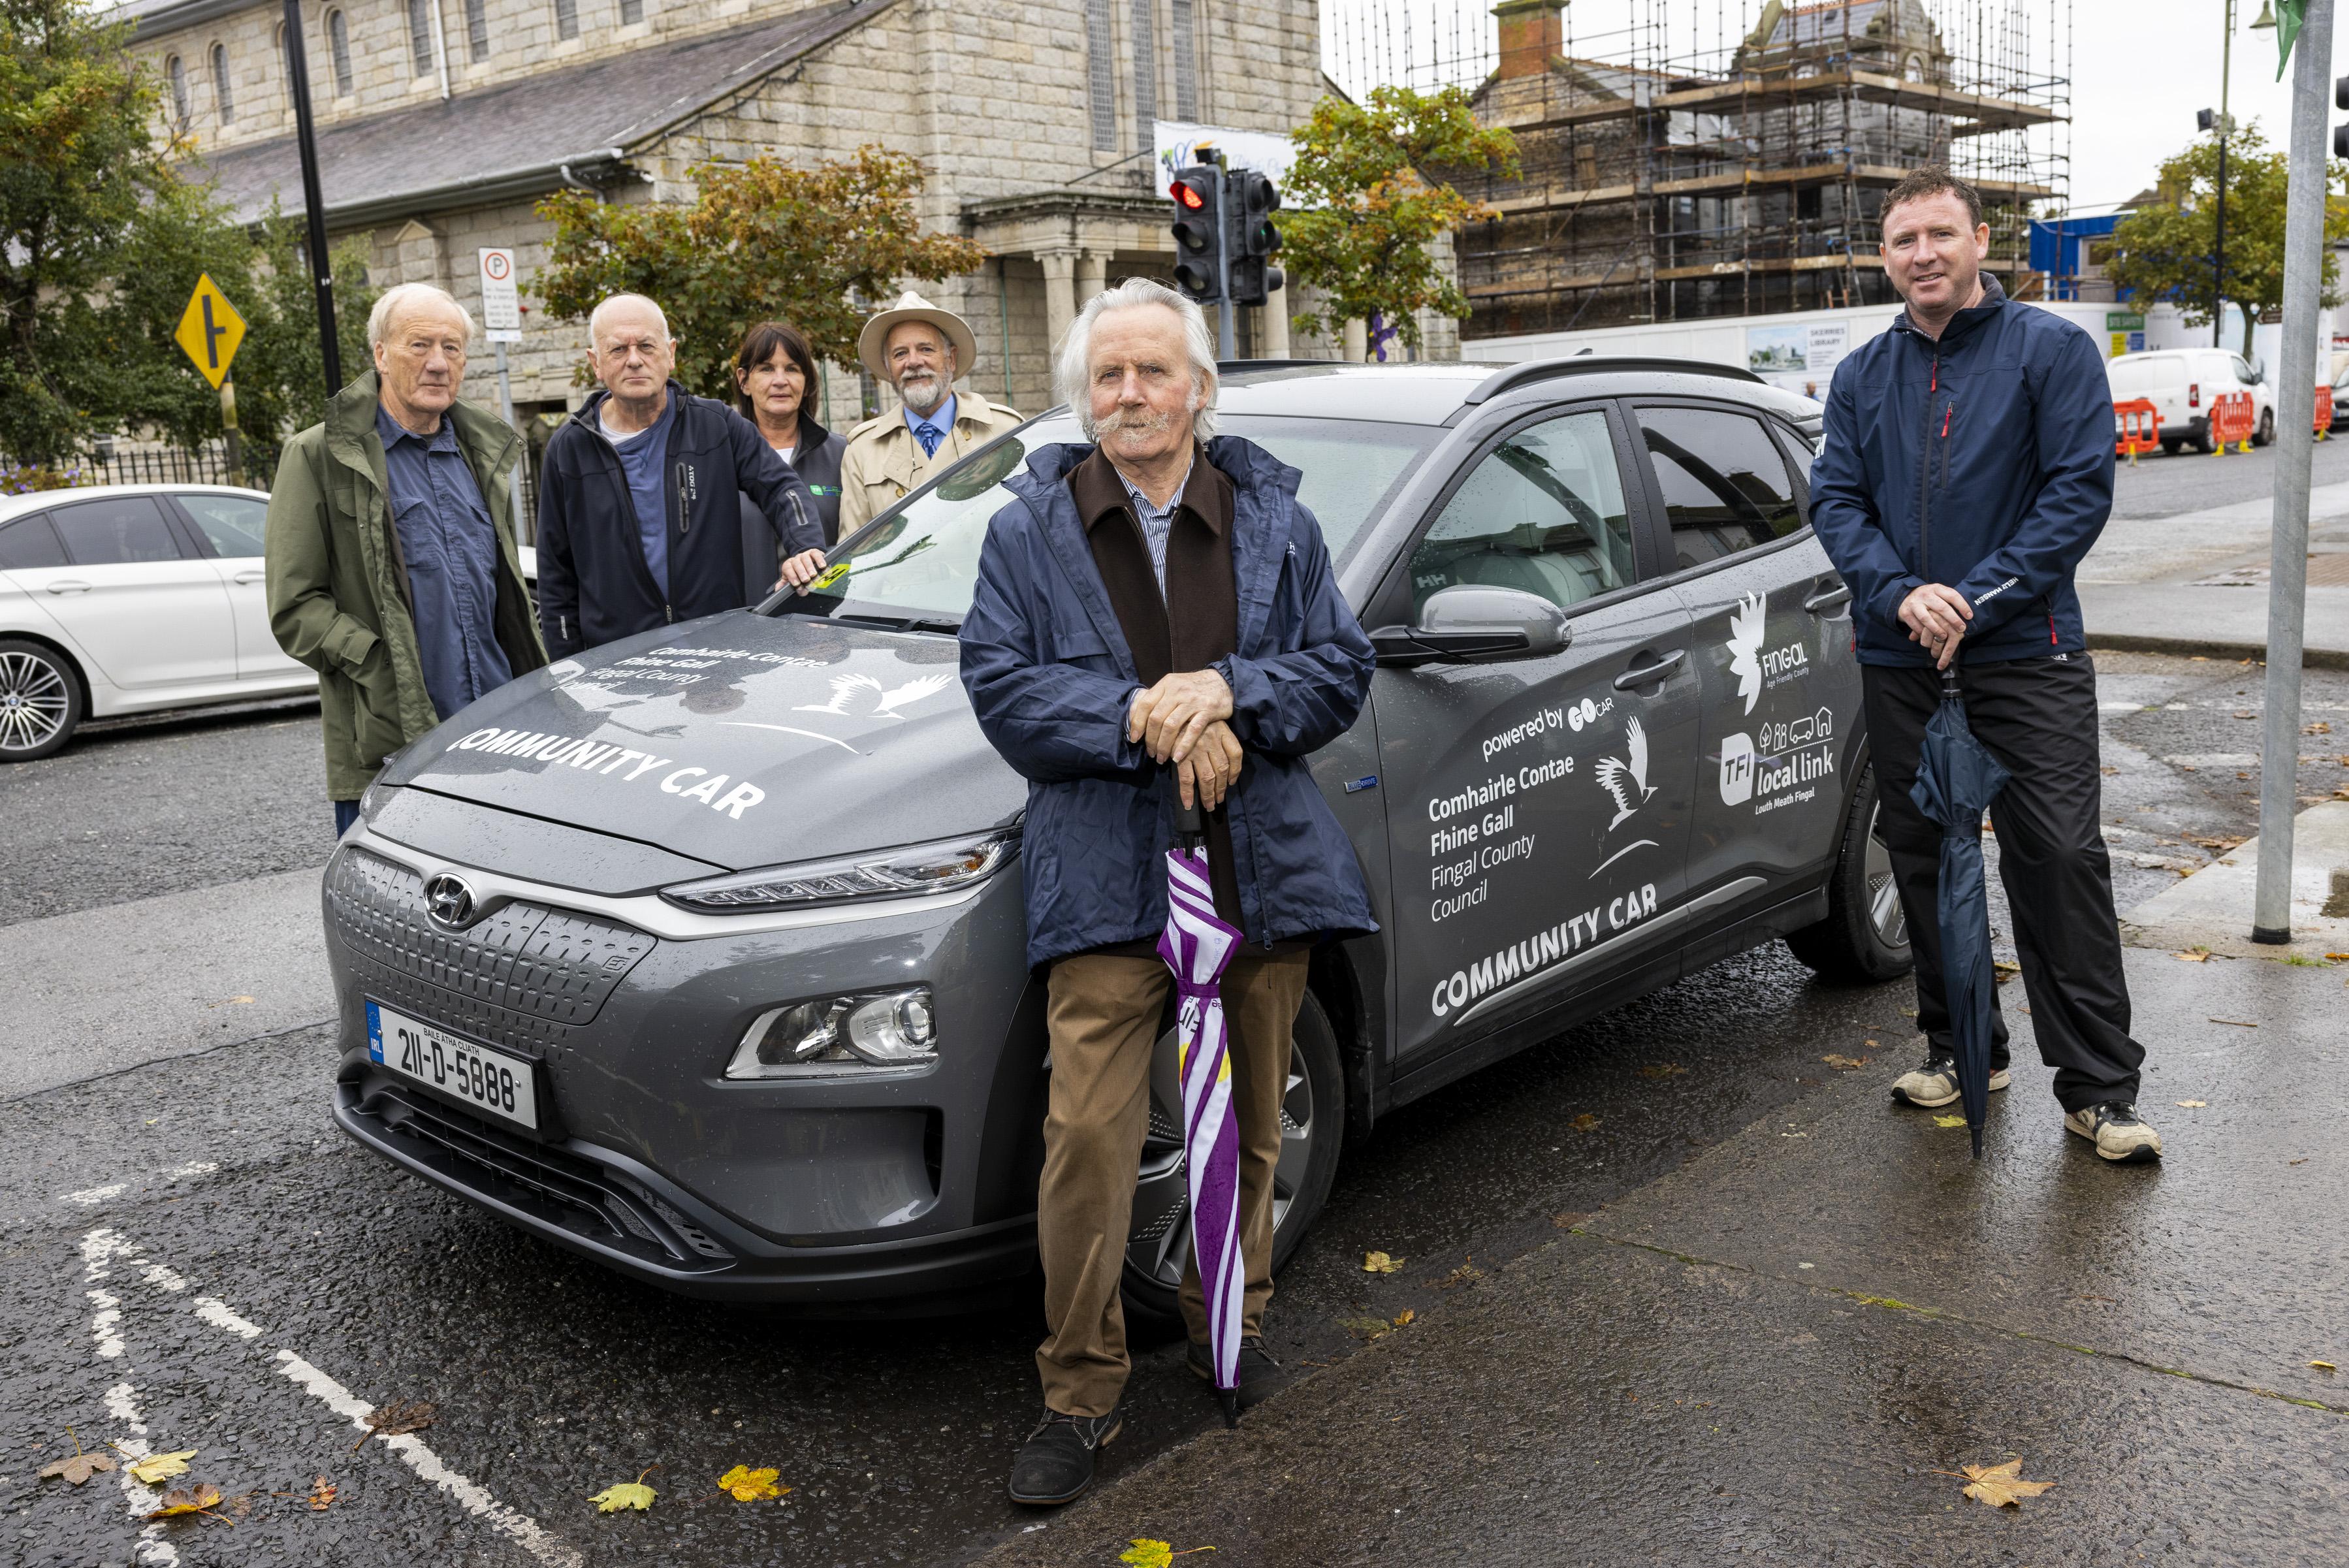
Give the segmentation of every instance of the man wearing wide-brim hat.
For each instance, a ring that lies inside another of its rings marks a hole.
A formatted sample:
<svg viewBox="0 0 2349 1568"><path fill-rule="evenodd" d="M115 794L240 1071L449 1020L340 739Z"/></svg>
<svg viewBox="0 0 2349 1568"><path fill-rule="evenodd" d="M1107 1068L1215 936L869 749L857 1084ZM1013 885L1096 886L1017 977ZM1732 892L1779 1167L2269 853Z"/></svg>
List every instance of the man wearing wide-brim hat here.
<svg viewBox="0 0 2349 1568"><path fill-rule="evenodd" d="M843 538L934 475L1022 422L1018 412L968 390L957 393L953 383L977 369L978 342L964 319L909 291L866 323L859 337L858 357L868 372L896 389L904 406L853 428L842 457L839 536Z"/></svg>

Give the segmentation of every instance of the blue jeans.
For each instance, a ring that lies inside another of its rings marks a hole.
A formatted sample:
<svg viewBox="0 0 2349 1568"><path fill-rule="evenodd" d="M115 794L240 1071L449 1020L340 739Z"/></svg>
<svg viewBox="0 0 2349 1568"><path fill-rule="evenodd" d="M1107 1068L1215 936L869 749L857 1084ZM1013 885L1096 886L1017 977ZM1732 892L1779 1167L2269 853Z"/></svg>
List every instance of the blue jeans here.
<svg viewBox="0 0 2349 1568"><path fill-rule="evenodd" d="M360 813L360 803L355 800L347 801L336 801L332 803L335 814L336 836L339 838L358 820Z"/></svg>

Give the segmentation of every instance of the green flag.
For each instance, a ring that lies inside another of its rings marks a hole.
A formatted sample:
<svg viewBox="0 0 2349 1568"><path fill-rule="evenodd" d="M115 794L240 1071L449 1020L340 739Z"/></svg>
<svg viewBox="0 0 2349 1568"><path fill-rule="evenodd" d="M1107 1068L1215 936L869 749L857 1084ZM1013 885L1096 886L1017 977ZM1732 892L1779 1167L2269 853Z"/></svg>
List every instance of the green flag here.
<svg viewBox="0 0 2349 1568"><path fill-rule="evenodd" d="M2292 50L2304 20L2306 0L2276 0L2277 35L2280 47L2280 57L2277 78L2281 81L2288 66Z"/></svg>

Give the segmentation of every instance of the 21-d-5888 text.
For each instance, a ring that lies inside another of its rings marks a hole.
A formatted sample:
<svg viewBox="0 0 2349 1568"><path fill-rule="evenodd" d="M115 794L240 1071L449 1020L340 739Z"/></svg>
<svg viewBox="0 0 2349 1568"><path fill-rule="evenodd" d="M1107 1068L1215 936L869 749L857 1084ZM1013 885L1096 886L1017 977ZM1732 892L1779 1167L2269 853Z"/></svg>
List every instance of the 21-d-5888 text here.
<svg viewBox="0 0 2349 1568"><path fill-rule="evenodd" d="M537 1123L530 1064L450 1037L371 1002L367 1006L370 1056L398 1074L471 1103L487 1111L533 1127Z"/></svg>

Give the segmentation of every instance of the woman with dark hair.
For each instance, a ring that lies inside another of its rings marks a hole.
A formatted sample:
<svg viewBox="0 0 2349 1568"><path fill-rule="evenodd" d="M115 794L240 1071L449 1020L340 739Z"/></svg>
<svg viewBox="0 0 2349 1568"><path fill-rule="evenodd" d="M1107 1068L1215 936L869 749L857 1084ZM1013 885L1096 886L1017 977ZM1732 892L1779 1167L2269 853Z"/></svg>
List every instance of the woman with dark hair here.
<svg viewBox="0 0 2349 1568"><path fill-rule="evenodd" d="M837 542L840 497L840 464L845 439L821 425L810 411L818 380L812 348L801 331L784 322L768 321L754 326L746 336L734 359L738 410L799 474L814 501L828 546ZM746 534L751 519L745 514Z"/></svg>

